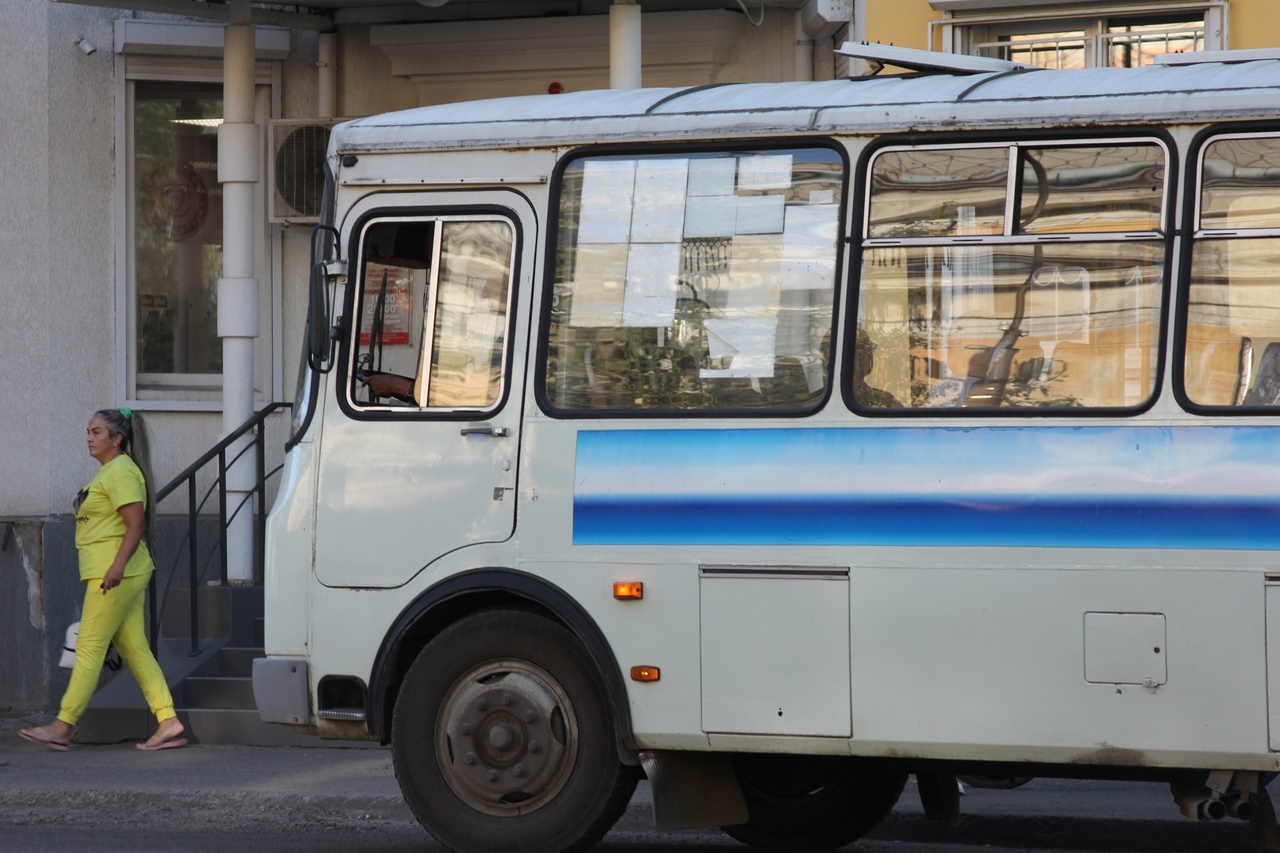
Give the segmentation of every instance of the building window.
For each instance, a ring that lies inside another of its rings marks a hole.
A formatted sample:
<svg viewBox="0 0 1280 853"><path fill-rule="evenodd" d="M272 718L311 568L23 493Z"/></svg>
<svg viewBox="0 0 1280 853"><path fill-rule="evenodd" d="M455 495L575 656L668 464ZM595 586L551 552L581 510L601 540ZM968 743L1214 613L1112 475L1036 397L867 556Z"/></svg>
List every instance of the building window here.
<svg viewBox="0 0 1280 853"><path fill-rule="evenodd" d="M1027 12L1015 4L1001 2L949 13L942 23L945 44L954 52L998 58L1046 68L1075 69L1094 67L1135 67L1152 64L1158 55L1226 49L1223 3L1155 3L1135 9L1135 4L1090 4L1089 14L1062 15L1036 11ZM944 4L934 0L935 9Z"/></svg>
<svg viewBox="0 0 1280 853"><path fill-rule="evenodd" d="M116 77L117 81L116 224L117 244L123 248L116 258L118 398L138 408L216 412L222 406L222 340L217 336L217 288L222 272L222 198L218 175L218 132L223 112L222 27L123 20L117 22ZM254 253L259 291L259 336L255 342L254 377L256 399L263 402L280 397L279 298L281 232L267 225L264 183L259 181ZM280 68L277 61L288 54L287 39L273 30L259 31L255 81L255 119L265 139L270 118L279 112Z"/></svg>
<svg viewBox="0 0 1280 853"><path fill-rule="evenodd" d="M209 385L208 377L218 379L222 369L220 340L217 335L217 282L222 270L222 221L221 190L217 178L217 129L222 113L222 88L215 84L158 82L144 81L134 87L132 166L134 290L136 365L136 390L141 394L162 389L178 376L190 377L184 383L193 390Z"/></svg>

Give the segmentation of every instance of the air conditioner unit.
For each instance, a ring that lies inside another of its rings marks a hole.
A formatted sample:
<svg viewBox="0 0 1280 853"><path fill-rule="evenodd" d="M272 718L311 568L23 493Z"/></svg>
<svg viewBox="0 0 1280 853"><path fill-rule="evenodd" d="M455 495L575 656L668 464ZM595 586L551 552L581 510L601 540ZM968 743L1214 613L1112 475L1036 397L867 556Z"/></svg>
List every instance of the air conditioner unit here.
<svg viewBox="0 0 1280 853"><path fill-rule="evenodd" d="M274 120L270 122L270 150L268 166L269 218L274 223L313 223L318 221L323 200L325 159L332 127L344 119L305 119L301 120Z"/></svg>

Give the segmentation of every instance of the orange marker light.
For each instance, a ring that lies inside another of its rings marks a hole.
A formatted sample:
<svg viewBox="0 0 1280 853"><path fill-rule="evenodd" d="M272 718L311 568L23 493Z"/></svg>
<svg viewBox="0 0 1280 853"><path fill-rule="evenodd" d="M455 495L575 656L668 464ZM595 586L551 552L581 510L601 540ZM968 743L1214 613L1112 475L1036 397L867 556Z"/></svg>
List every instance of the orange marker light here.
<svg viewBox="0 0 1280 853"><path fill-rule="evenodd" d="M631 582L615 582L613 585L613 598L620 600L639 600L643 598L643 583L638 581Z"/></svg>
<svg viewBox="0 0 1280 853"><path fill-rule="evenodd" d="M631 678L636 681L643 682L655 682L660 680L660 671L658 667L650 666L633 666L631 669Z"/></svg>

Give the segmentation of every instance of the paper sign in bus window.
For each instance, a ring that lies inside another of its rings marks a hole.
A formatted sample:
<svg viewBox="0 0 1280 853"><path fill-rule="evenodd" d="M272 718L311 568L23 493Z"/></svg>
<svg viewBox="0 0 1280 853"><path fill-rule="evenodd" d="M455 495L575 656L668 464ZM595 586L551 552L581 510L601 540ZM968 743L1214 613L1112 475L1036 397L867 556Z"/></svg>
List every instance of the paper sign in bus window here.
<svg viewBox="0 0 1280 853"><path fill-rule="evenodd" d="M778 235L741 235L734 238L730 266L730 285L724 292L724 305L736 314L751 313L760 316L775 316L780 302L782 259L782 236Z"/></svg>
<svg viewBox="0 0 1280 853"><path fill-rule="evenodd" d="M627 272L628 248L627 244L587 244L578 246L575 259L574 280L570 283L569 324L574 327L601 327L611 328L623 325L623 295Z"/></svg>
<svg viewBox="0 0 1280 853"><path fill-rule="evenodd" d="M739 160L738 190L758 190L789 189L791 185L792 163L792 154L777 154L744 157Z"/></svg>
<svg viewBox="0 0 1280 853"><path fill-rule="evenodd" d="M831 206L793 205L786 208L782 245L781 286L783 290L830 290L835 280L835 254L837 223L836 211Z"/></svg>
<svg viewBox="0 0 1280 853"><path fill-rule="evenodd" d="M703 378L766 378L774 376L774 369L777 327L777 317L750 317L731 319L710 319L706 321L709 356L713 359L730 359L727 368L702 368L699 375Z"/></svg>
<svg viewBox="0 0 1280 853"><path fill-rule="evenodd" d="M412 274L410 270L369 263L366 270L361 322L360 344L368 347L371 343L375 319L379 316L379 300L381 297L381 345L406 345L410 343L411 302L410 297Z"/></svg>
<svg viewBox="0 0 1280 853"><path fill-rule="evenodd" d="M738 213L738 197L731 195L722 196L690 196L686 203L684 226L684 239L704 238L720 238L731 237L736 233Z"/></svg>
<svg viewBox="0 0 1280 853"><path fill-rule="evenodd" d="M779 234L783 231L785 198L780 195L738 197L737 202L737 211L735 225L735 234Z"/></svg>
<svg viewBox="0 0 1280 853"><path fill-rule="evenodd" d="M667 327L673 322L681 255L679 243L636 243L629 247L623 310L623 325L634 327Z"/></svg>
<svg viewBox="0 0 1280 853"><path fill-rule="evenodd" d="M688 179L689 161L685 159L673 160L643 160L638 163L635 179L635 202L631 222L631 242L664 243L679 242L683 236L685 212L685 192Z"/></svg>
<svg viewBox="0 0 1280 853"><path fill-rule="evenodd" d="M629 243L637 163L633 161L590 160L585 163L584 168L578 237L578 243Z"/></svg>
<svg viewBox="0 0 1280 853"><path fill-rule="evenodd" d="M731 158L718 158L716 159L694 159L689 162L688 189L687 193L690 197L713 196L733 196L735 189L736 159Z"/></svg>

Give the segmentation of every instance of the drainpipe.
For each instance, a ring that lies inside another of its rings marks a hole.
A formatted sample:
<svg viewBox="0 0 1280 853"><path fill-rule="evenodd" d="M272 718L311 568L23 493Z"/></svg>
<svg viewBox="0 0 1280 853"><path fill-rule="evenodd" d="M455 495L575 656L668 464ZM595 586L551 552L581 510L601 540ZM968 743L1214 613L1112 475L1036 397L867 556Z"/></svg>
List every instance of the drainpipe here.
<svg viewBox="0 0 1280 853"><path fill-rule="evenodd" d="M259 129L256 124L254 83L255 41L250 0L231 0L224 44L224 119L218 133L218 174L223 194L223 277L218 280L217 327L222 343L223 369L223 436L230 433L254 415L254 344L259 332L259 283L255 276L254 240L257 223L254 200L259 174ZM244 502L244 507L228 525L226 545L228 583L235 585L253 584L253 508L250 500L255 478L254 454L245 452L226 474L228 516ZM236 457L252 440L248 435L228 449L228 460Z"/></svg>
<svg viewBox="0 0 1280 853"><path fill-rule="evenodd" d="M610 43L610 89L640 88L642 84L642 57L641 8L637 0L614 0L609 17Z"/></svg>
<svg viewBox="0 0 1280 853"><path fill-rule="evenodd" d="M317 118L333 118L337 116L337 34L331 32L319 34L318 77L318 101Z"/></svg>
<svg viewBox="0 0 1280 853"><path fill-rule="evenodd" d="M805 31L804 16L802 10L796 10L794 14L795 47L794 60L794 81L812 81L814 77L814 39Z"/></svg>

